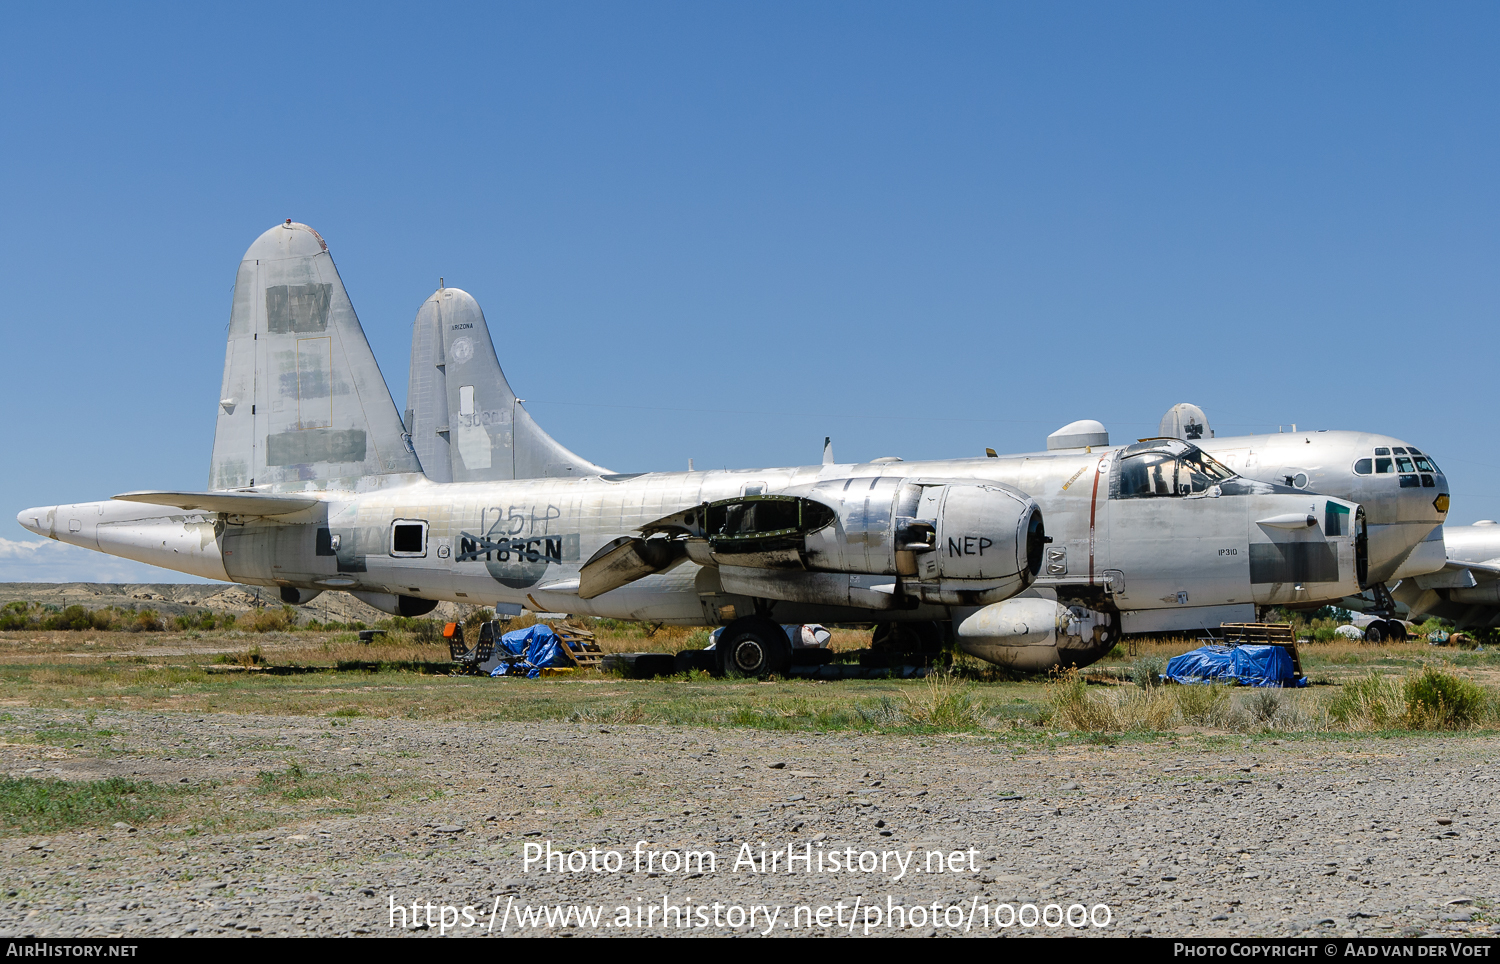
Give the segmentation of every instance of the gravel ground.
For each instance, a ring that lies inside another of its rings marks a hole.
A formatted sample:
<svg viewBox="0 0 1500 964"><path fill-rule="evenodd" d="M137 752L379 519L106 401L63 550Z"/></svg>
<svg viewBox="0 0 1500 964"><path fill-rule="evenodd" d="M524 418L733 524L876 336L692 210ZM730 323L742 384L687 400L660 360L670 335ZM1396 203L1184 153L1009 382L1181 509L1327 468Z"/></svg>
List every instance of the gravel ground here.
<svg viewBox="0 0 1500 964"><path fill-rule="evenodd" d="M907 909L870 932L923 936L968 933L1223 936L1486 934L1500 930L1485 919L1497 893L1492 736L1312 738L1274 744L1201 735L1108 745L1067 738L821 734L565 723L452 725L419 721L103 712L89 716L105 742L0 744L0 766L13 777L150 780L187 789L197 817L0 839L0 930L9 935L360 934L435 934L598 933L830 933L863 932L874 907ZM348 811L341 801L253 794L259 773L283 773L294 763L309 773L407 782ZM621 858L620 872L525 869L526 844ZM1025 904L1087 907L1105 927L1026 926ZM913 854L908 871L837 872L827 865L833 853ZM12 734L82 726L83 714L62 710L16 710L7 724ZM559 905L602 906L600 924L525 926L525 915ZM774 873L733 866L747 843L755 856L781 850ZM714 851L717 866L669 872L683 850ZM784 872L787 846L814 855L813 872ZM769 929L764 910L734 923L732 908L781 907ZM636 850L657 855L654 873L634 868ZM686 906L690 928L659 924ZM1021 911L1021 923L1000 928L1008 904ZM934 850L947 855L941 871L924 865ZM220 821L200 819L210 805Z"/></svg>

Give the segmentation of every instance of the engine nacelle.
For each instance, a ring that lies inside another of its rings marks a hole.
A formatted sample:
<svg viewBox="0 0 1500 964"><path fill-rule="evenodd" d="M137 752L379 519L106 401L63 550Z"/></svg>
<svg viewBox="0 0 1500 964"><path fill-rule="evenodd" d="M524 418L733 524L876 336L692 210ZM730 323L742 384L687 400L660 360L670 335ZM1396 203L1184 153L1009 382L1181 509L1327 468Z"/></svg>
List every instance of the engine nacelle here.
<svg viewBox="0 0 1500 964"><path fill-rule="evenodd" d="M1115 644L1119 634L1112 615L1077 605L1066 605L1050 599L1028 597L1012 599L986 606L955 622L955 630L959 647L971 655L1022 672L1041 672L1057 666L1086 665L1094 661Z"/></svg>
<svg viewBox="0 0 1500 964"><path fill-rule="evenodd" d="M1006 599L1029 586L1040 569L1046 539L1040 510L1028 496L1005 485L876 477L824 481L776 495L748 496L712 503L649 527L653 533L684 532L687 556L700 564L719 567L726 588L760 597L884 609L896 608L903 598L952 605L977 605ZM858 577L889 577L889 583Z"/></svg>
<svg viewBox="0 0 1500 964"><path fill-rule="evenodd" d="M321 589L300 588L293 586L281 586L279 592L282 602L291 605L307 605L322 593Z"/></svg>
<svg viewBox="0 0 1500 964"><path fill-rule="evenodd" d="M400 594L360 591L350 591L351 595L380 611L396 616L412 618L426 615L435 609L438 604L437 600L431 600Z"/></svg>

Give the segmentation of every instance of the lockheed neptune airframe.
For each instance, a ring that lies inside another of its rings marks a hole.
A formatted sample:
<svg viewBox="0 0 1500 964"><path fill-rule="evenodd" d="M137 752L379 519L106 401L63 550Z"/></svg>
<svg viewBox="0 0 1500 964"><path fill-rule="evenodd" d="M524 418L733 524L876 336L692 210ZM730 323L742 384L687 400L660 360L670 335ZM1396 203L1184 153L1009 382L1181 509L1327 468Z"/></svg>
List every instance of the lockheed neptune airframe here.
<svg viewBox="0 0 1500 964"><path fill-rule="evenodd" d="M208 578L278 588L284 601L304 604L324 590L344 590L392 614L422 615L442 600L676 624L725 626L717 650L728 674L762 675L785 668L791 653L778 623L858 621L951 638L973 655L1025 671L1091 662L1110 649L1132 618L1147 626L1152 614L1273 604L1309 605L1358 593L1374 568L1395 571L1442 520L1372 551L1364 508L1350 500L1238 475L1189 440L1161 438L1110 450L1088 433L1049 439L1049 451L1030 455L917 462L833 463L778 469L618 474L578 457L542 432L506 385L478 304L462 290L442 287L422 305L414 331L410 411L400 418L324 242L310 227L288 221L264 233L248 250L237 274L208 492L133 492L104 501L29 509L17 514L22 526L53 539Z"/></svg>

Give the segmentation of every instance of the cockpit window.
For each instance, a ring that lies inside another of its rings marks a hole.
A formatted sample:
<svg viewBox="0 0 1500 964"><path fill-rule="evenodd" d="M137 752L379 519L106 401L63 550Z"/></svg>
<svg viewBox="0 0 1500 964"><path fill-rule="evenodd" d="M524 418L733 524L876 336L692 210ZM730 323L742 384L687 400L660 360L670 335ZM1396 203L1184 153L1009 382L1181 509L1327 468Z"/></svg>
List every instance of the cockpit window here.
<svg viewBox="0 0 1500 964"><path fill-rule="evenodd" d="M1393 461L1391 458L1376 458L1376 474L1389 474L1394 472Z"/></svg>
<svg viewBox="0 0 1500 964"><path fill-rule="evenodd" d="M1435 466L1435 464L1425 457L1417 457L1415 460L1417 468L1421 471L1426 472L1434 472L1438 471Z"/></svg>
<svg viewBox="0 0 1500 964"><path fill-rule="evenodd" d="M1193 445L1177 440L1163 441L1140 442L1123 450L1116 479L1118 487L1113 495L1118 498L1142 498L1201 494L1214 485L1234 478L1235 474Z"/></svg>
<svg viewBox="0 0 1500 964"><path fill-rule="evenodd" d="M1409 473L1414 471L1411 458L1399 457L1396 460L1399 473Z"/></svg>
<svg viewBox="0 0 1500 964"><path fill-rule="evenodd" d="M1358 475L1367 475L1372 474L1373 468L1373 459L1366 458L1355 461L1353 472Z"/></svg>
<svg viewBox="0 0 1500 964"><path fill-rule="evenodd" d="M1388 447L1377 447L1375 450L1375 456L1389 456L1391 453Z"/></svg>
<svg viewBox="0 0 1500 964"><path fill-rule="evenodd" d="M1399 456L1408 454L1407 453L1406 449L1402 447L1392 447L1392 453Z"/></svg>

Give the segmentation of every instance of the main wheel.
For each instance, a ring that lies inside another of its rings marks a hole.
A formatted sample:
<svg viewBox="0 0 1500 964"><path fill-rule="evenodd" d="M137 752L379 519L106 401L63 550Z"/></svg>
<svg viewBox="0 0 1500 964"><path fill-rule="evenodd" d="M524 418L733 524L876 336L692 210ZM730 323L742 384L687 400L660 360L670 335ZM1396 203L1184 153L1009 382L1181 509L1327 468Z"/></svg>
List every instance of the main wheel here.
<svg viewBox="0 0 1500 964"><path fill-rule="evenodd" d="M774 673L784 673L790 664L791 648L784 630L772 620L756 615L734 621L721 633L715 648L720 654L720 664L725 676L745 678L750 677L763 678Z"/></svg>
<svg viewBox="0 0 1500 964"><path fill-rule="evenodd" d="M1368 625L1364 633L1364 638L1366 642L1375 643L1380 643L1385 641L1386 635L1386 627L1383 620L1376 620Z"/></svg>
<svg viewBox="0 0 1500 964"><path fill-rule="evenodd" d="M1391 641L1396 642L1404 642L1409 637L1405 625L1398 620L1391 619L1386 621L1387 638Z"/></svg>

